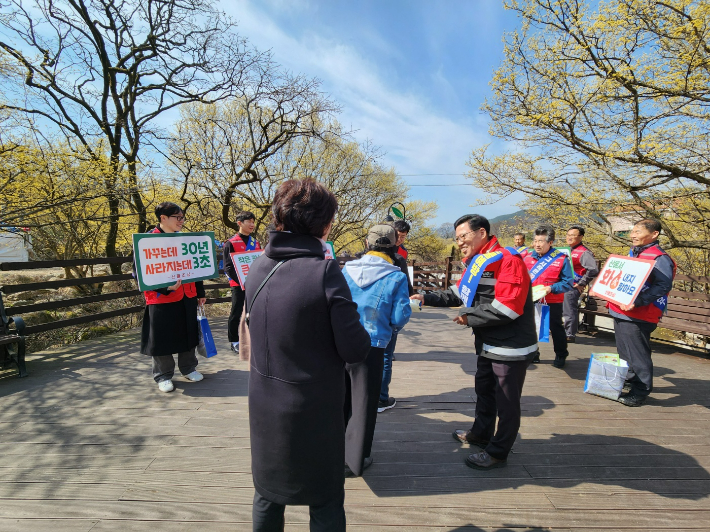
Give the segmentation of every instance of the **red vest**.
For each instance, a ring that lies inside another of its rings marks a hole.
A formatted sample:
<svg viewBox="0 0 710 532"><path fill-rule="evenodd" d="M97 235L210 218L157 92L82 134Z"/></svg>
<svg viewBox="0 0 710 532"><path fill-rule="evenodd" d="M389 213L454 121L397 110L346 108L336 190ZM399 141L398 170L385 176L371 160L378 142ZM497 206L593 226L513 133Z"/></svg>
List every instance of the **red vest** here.
<svg viewBox="0 0 710 532"><path fill-rule="evenodd" d="M581 256L588 250L583 244L581 244L571 250L571 257L574 271L575 275L575 283L577 283L579 278L580 278L585 274L587 270L581 265L580 260Z"/></svg>
<svg viewBox="0 0 710 532"><path fill-rule="evenodd" d="M408 252L402 245L398 246L397 253L403 257L404 257L405 261L408 257Z"/></svg>
<svg viewBox="0 0 710 532"><path fill-rule="evenodd" d="M227 240L232 243L233 252L243 252L247 251L246 246L238 232ZM261 250L260 244L253 236L249 236L250 241L254 239L255 245L255 250ZM238 287L242 285L240 283L229 278L229 285L233 287Z"/></svg>
<svg viewBox="0 0 710 532"><path fill-rule="evenodd" d="M566 267L567 255L562 253L544 270L532 284L533 287L538 285L551 286L560 280L560 275L562 268ZM564 293L556 294L550 293L544 297L542 301L549 303L560 303L564 301ZM532 270L539 260L534 258L531 252L522 257L529 271Z"/></svg>
<svg viewBox="0 0 710 532"><path fill-rule="evenodd" d="M608 301L607 308L617 313L625 315L632 318L654 323L658 323L662 316L664 310L655 305L653 302L647 305L639 307L635 307L629 311L625 311L615 304ZM656 260L663 255L668 255L657 244L642 251L637 258L649 260ZM673 262L673 277L675 277L677 265L675 261L671 258Z"/></svg>
<svg viewBox="0 0 710 532"><path fill-rule="evenodd" d="M193 298L197 296L195 284L191 282L189 283L182 283L180 287L173 291L169 291L168 295L164 295L154 291L145 291L144 295L147 305L171 303L179 301L183 299L183 297ZM148 233L161 233L162 231L157 227Z"/></svg>

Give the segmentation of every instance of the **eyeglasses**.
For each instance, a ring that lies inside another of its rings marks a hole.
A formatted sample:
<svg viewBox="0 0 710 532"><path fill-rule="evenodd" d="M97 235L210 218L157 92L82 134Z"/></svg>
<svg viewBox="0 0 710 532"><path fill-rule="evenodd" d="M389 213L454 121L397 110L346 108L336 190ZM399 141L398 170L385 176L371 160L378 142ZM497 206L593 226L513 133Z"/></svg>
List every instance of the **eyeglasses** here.
<svg viewBox="0 0 710 532"><path fill-rule="evenodd" d="M469 234L473 233L477 230L472 230L458 236L453 239L456 243L461 243L464 241L464 237Z"/></svg>
<svg viewBox="0 0 710 532"><path fill-rule="evenodd" d="M181 215L172 215L168 217L170 217L174 218L179 222L181 222L185 220L185 216Z"/></svg>

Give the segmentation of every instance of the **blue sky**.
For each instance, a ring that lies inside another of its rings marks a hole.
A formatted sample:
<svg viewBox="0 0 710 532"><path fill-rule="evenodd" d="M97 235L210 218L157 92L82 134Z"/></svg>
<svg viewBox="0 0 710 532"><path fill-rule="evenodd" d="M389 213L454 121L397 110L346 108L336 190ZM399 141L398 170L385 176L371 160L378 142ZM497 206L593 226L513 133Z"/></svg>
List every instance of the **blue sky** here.
<svg viewBox="0 0 710 532"><path fill-rule="evenodd" d="M346 127L354 129L357 141L369 140L385 152L382 163L395 169L409 185L433 185L465 183L466 161L472 148L492 142L488 134L487 117L478 109L490 92L488 82L502 58L502 35L519 25L514 14L503 9L501 0L369 0L356 2L337 0L225 0L221 7L238 21L240 34L261 50L271 49L275 60L291 71L320 79L324 90L344 108L338 120ZM510 198L491 206L470 207L481 195L471 186L424 187L412 186L410 198L438 201L439 213L433 224L451 221L461 214L474 211L492 217L518 210Z"/></svg>

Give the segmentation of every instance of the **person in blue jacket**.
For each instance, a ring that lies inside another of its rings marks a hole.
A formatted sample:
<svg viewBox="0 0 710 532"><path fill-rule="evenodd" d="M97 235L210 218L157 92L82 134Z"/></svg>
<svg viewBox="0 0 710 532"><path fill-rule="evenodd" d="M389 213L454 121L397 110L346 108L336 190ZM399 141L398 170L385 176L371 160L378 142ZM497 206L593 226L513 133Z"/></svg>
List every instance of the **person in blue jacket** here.
<svg viewBox="0 0 710 532"><path fill-rule="evenodd" d="M360 476L363 470L372 464L371 450L375 427L383 373L384 353L395 328L400 329L407 323L411 314L407 277L394 262L397 237L394 228L388 225L376 225L369 230L367 237L368 252L360 259L346 263L343 272L352 295L353 301L357 303L360 320L371 338L371 348L364 362L346 365L346 389L345 408L346 438L345 459L347 476Z"/></svg>

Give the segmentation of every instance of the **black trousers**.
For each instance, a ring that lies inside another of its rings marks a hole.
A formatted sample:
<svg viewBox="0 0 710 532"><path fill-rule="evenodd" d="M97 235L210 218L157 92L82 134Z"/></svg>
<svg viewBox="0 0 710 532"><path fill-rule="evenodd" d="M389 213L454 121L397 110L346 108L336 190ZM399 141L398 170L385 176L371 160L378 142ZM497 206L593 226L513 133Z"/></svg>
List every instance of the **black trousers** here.
<svg viewBox="0 0 710 532"><path fill-rule="evenodd" d="M162 356L152 356L152 372L154 380L158 383L165 380L172 380L174 375L175 363L173 355L166 355ZM187 375L195 370L198 364L198 361L195 348L189 351L178 353L178 367L182 375Z"/></svg>
<svg viewBox="0 0 710 532"><path fill-rule="evenodd" d="M557 357L566 358L568 355L568 347L566 333L563 321L563 302L558 303L549 303L550 315L550 331L552 338L554 351Z"/></svg>
<svg viewBox="0 0 710 532"><path fill-rule="evenodd" d="M617 348L620 358L626 361L629 367L629 375L626 380L632 385L631 393L640 397L646 397L651 393L653 386L653 367L650 341L651 333L656 329L657 324L648 322L623 320L614 317L614 326Z"/></svg>
<svg viewBox="0 0 710 532"><path fill-rule="evenodd" d="M531 360L513 361L500 361L487 358L477 349L478 356L475 380L475 388L477 399L475 414L475 421L470 432L475 436L490 441L485 450L491 456L498 459L505 460L510 452L516 439L520 427L521 417L520 401L527 370ZM496 429L496 418L498 422Z"/></svg>
<svg viewBox="0 0 710 532"><path fill-rule="evenodd" d="M378 403L380 394L383 372L384 348L371 347L367 357L363 362L356 364L346 364L346 389L344 411L346 429L345 438L345 462L356 476L361 476L363 460L370 456L376 423Z"/></svg>
<svg viewBox="0 0 710 532"><path fill-rule="evenodd" d="M231 287L231 308L228 323L228 338L230 342L239 342L239 324L243 310L244 305L245 293L241 287Z"/></svg>
<svg viewBox="0 0 710 532"><path fill-rule="evenodd" d="M331 501L321 506L309 506L311 532L346 532L346 519L344 509L344 490ZM284 513L285 506L269 501L255 491L252 515L254 532L283 532L285 525Z"/></svg>

